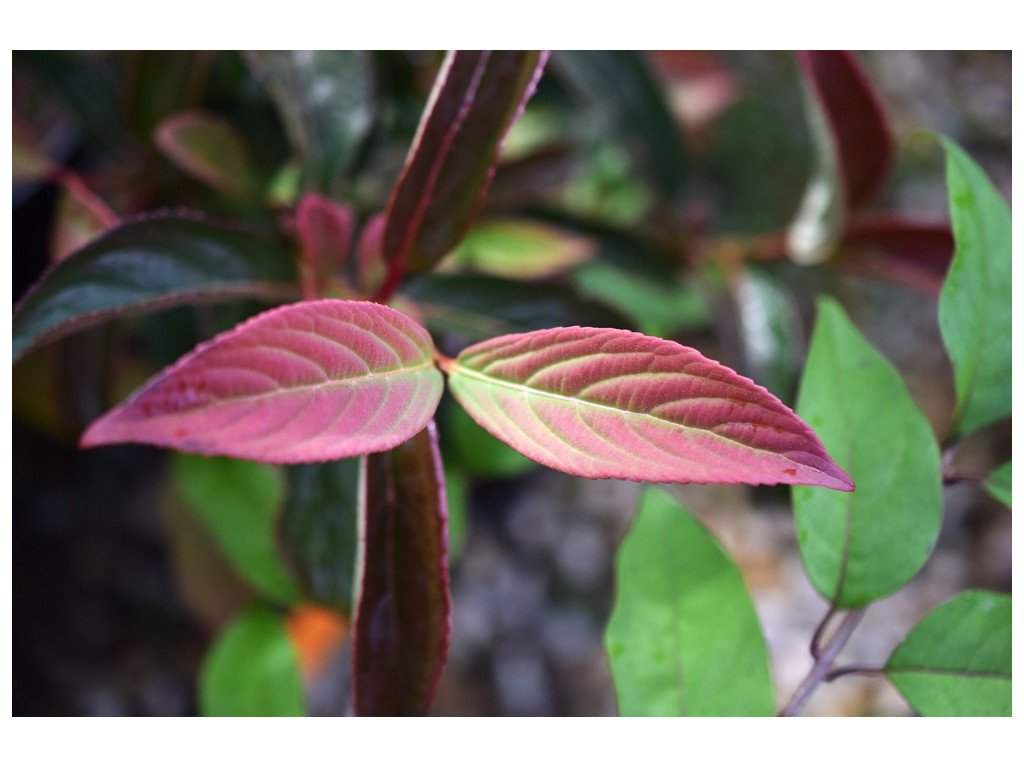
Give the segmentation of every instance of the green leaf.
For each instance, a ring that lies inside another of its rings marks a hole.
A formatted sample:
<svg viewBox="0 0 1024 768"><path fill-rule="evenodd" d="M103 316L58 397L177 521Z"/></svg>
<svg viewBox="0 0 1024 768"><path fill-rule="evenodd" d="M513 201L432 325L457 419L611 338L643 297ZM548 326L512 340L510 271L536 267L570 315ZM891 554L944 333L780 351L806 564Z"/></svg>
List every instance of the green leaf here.
<svg viewBox="0 0 1024 768"><path fill-rule="evenodd" d="M37 346L116 317L134 315L178 305L228 300L242 297L283 298L293 294L296 277L293 260L285 249L253 233L206 222L193 217L161 215L137 220L115 228L51 268L18 305L13 317L13 354L15 360Z"/></svg>
<svg viewBox="0 0 1024 768"><path fill-rule="evenodd" d="M897 371L858 332L835 301L822 298L796 409L820 438L832 457L846 470L858 487L847 495L822 488L794 487L793 494L798 539L804 564L815 588L839 609L857 608L897 590L917 572L935 545L941 521L941 473L938 447L927 418L918 410Z"/></svg>
<svg viewBox="0 0 1024 768"><path fill-rule="evenodd" d="M1011 596L982 591L966 591L934 609L919 622L893 652L885 666L886 675L906 699L922 716L1011 716L1011 663L1012 641L1011 618Z"/></svg>
<svg viewBox="0 0 1024 768"><path fill-rule="evenodd" d="M617 597L605 638L621 716L768 716L773 713L774 699L766 648L755 611L741 574L708 530L661 490L648 488L642 497L637 518L616 557Z"/></svg>
<svg viewBox="0 0 1024 768"><path fill-rule="evenodd" d="M553 276L589 258L595 250L595 243L584 236L546 224L523 219L506 219L481 222L468 233L454 253L454 261L483 273L516 279L541 279Z"/></svg>
<svg viewBox="0 0 1024 768"><path fill-rule="evenodd" d="M462 552L467 537L469 521L469 495L470 489L469 482L464 472L453 468L449 468L446 463L444 474L447 498L448 518L448 554L449 562L456 560Z"/></svg>
<svg viewBox="0 0 1024 768"><path fill-rule="evenodd" d="M255 198L259 193L259 184L253 169L245 140L232 124L217 115L196 110L192 110L172 115L163 120L156 129L154 140L160 150L186 173L220 191L243 198Z"/></svg>
<svg viewBox="0 0 1024 768"><path fill-rule="evenodd" d="M290 565L305 593L316 602L336 609L347 616L352 609L359 500L358 491L361 474L361 457L338 461L287 466L288 493L279 524L280 537L286 560Z"/></svg>
<svg viewBox="0 0 1024 768"><path fill-rule="evenodd" d="M552 67L565 74L571 83L596 109L623 141L637 162L639 170L662 194L677 198L685 190L692 168L692 163L684 145L682 134L664 98L657 81L641 54L635 51L558 51L553 56Z"/></svg>
<svg viewBox="0 0 1024 768"><path fill-rule="evenodd" d="M1011 215L1007 204L979 167L952 141L940 137L947 156L946 172L956 252L939 298L939 326L954 368L957 401L951 434L963 436L1011 414Z"/></svg>
<svg viewBox="0 0 1024 768"><path fill-rule="evenodd" d="M450 450L446 451L446 456L458 462L458 466L474 476L485 478L504 478L519 475L537 466L533 461L494 437L479 425L460 407L452 407L446 412L445 433Z"/></svg>
<svg viewBox="0 0 1024 768"><path fill-rule="evenodd" d="M267 88L277 107L294 150L302 160L305 187L326 194L344 191L345 175L352 166L357 150L370 128L374 114L374 81L369 59L363 51L253 51L247 54L248 63Z"/></svg>
<svg viewBox="0 0 1024 768"><path fill-rule="evenodd" d="M287 634L283 617L265 606L256 605L237 617L218 638L204 661L199 680L200 711L203 716L226 717L260 717L305 716L305 705L297 654Z"/></svg>
<svg viewBox="0 0 1024 768"><path fill-rule="evenodd" d="M705 325L711 315L706 296L689 285L673 278L662 280L603 261L592 261L573 270L573 278L579 287L581 295L601 301L625 314L632 321L630 326L649 336L672 337L678 329L692 329Z"/></svg>
<svg viewBox="0 0 1024 768"><path fill-rule="evenodd" d="M284 497L283 473L278 467L223 457L209 457L187 454L175 454L172 469L178 491L194 513L208 527L237 571L267 597L285 603L298 601L298 593L277 552L275 529Z"/></svg>
<svg viewBox="0 0 1024 768"><path fill-rule="evenodd" d="M1011 461L1007 461L992 472L985 482L985 486L991 495L1004 504L1009 508L1012 508L1011 499L1012 474Z"/></svg>

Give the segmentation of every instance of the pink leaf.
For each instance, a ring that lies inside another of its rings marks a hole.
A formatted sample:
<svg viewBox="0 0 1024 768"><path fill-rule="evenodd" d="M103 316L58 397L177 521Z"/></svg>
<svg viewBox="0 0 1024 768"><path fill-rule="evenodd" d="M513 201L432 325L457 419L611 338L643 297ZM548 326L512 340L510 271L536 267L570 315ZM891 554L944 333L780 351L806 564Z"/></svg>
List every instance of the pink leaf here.
<svg viewBox="0 0 1024 768"><path fill-rule="evenodd" d="M446 58L399 180L388 203L382 253L392 269L381 295L390 294L404 269L425 270L438 261L459 241L478 215L491 182L504 136L519 116L536 87L549 53L545 51L452 51Z"/></svg>
<svg viewBox="0 0 1024 768"><path fill-rule="evenodd" d="M622 330L569 327L504 336L472 346L442 365L449 374L449 385L455 397L481 426L531 459L564 472L588 478L610 477L653 482L673 482L814 485L849 491L854 484L832 460L811 429L768 391L729 369L677 343Z"/></svg>
<svg viewBox="0 0 1024 768"><path fill-rule="evenodd" d="M331 460L390 449L420 431L434 413L444 384L434 364L432 339L418 324L391 308L368 302L324 300L289 305L270 310L203 344L144 385L129 400L92 424L80 440L83 447L122 442L141 442L195 453L224 455L275 463L298 463Z"/></svg>
<svg viewBox="0 0 1024 768"><path fill-rule="evenodd" d="M435 424L431 421L424 430L392 451L366 456L366 498L362 523L359 596L354 625L353 656L355 713L366 716L426 715L430 709L447 656L450 633L451 602L448 585L446 489Z"/></svg>
<svg viewBox="0 0 1024 768"><path fill-rule="evenodd" d="M895 158L895 143L888 121L880 100L854 57L847 51L801 51L798 55L799 64L828 123L841 175L847 211L856 211L871 201L888 177Z"/></svg>
<svg viewBox="0 0 1024 768"><path fill-rule="evenodd" d="M341 269L347 259L354 228L354 213L349 206L338 203L311 192L303 196L298 205L296 215L296 225L302 249L302 277L304 294L307 299L322 296L329 285L331 277Z"/></svg>

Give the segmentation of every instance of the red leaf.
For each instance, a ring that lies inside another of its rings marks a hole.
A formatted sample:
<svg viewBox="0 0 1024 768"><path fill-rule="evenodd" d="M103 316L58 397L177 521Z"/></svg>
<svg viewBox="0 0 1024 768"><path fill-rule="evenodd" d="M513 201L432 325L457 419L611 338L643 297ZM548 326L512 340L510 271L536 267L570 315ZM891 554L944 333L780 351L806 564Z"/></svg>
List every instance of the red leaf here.
<svg viewBox="0 0 1024 768"><path fill-rule="evenodd" d="M843 266L884 277L888 276L923 288L937 294L948 271L956 245L949 224L945 223L916 221L892 216L879 216L853 222L846 231L842 243L846 251Z"/></svg>
<svg viewBox="0 0 1024 768"><path fill-rule="evenodd" d="M331 277L341 269L347 259L354 228L354 213L349 206L337 203L314 193L303 195L298 205L296 215L296 224L302 249L302 279L305 298L310 299L322 296L328 287Z"/></svg>
<svg viewBox="0 0 1024 768"><path fill-rule="evenodd" d="M389 452L370 455L366 460L366 503L363 511L360 591L354 623L353 658L355 713L364 716L427 715L448 654L451 604L448 586L446 490L435 425L432 421L418 435Z"/></svg>
<svg viewBox="0 0 1024 768"><path fill-rule="evenodd" d="M841 173L847 211L856 211L871 201L888 177L895 158L895 145L891 130L880 100L854 57L848 51L800 51L798 61L828 122Z"/></svg>
<svg viewBox="0 0 1024 768"><path fill-rule="evenodd" d="M80 440L83 447L122 442L141 442L195 453L224 455L275 463L299 463L332 460L391 448L420 431L435 411L444 383L434 365L432 341L426 331L404 315L388 307L368 302L324 300L289 305L270 310L203 344L144 385L128 401L93 423Z"/></svg>
<svg viewBox="0 0 1024 768"><path fill-rule="evenodd" d="M534 51L454 51L445 60L401 176L387 206L383 253L392 270L380 296L390 294L405 269L425 270L445 255L471 226L483 204L505 134L521 114L539 79L549 53Z"/></svg>
<svg viewBox="0 0 1024 768"><path fill-rule="evenodd" d="M847 491L855 487L845 473L834 463L811 429L767 390L691 349L669 341L621 330L572 327L504 336L466 348L456 359L442 361L454 396L480 425L529 458L564 472L588 478L610 477L653 482L672 482L816 485Z"/></svg>

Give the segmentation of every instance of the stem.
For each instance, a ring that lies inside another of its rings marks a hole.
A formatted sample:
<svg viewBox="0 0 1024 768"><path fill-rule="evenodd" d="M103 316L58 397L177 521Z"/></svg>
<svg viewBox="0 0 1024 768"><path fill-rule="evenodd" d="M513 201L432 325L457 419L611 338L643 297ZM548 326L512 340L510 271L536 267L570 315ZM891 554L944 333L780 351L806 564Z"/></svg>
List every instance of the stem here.
<svg viewBox="0 0 1024 768"><path fill-rule="evenodd" d="M885 670L881 668L862 664L852 664L833 668L832 670L827 673L824 679L825 682L830 682L842 676L856 674L867 676L880 676L885 674Z"/></svg>
<svg viewBox="0 0 1024 768"><path fill-rule="evenodd" d="M847 614L826 646L822 649L814 665L789 702L780 712L779 716L787 717L796 716L802 708L815 688L826 679L832 665L847 642L863 616L865 609L861 608L852 611Z"/></svg>
<svg viewBox="0 0 1024 768"><path fill-rule="evenodd" d="M812 658L816 661L821 658L822 650L822 639L829 623L836 613L834 605L830 605L828 610L817 626L812 636L810 644L810 651Z"/></svg>

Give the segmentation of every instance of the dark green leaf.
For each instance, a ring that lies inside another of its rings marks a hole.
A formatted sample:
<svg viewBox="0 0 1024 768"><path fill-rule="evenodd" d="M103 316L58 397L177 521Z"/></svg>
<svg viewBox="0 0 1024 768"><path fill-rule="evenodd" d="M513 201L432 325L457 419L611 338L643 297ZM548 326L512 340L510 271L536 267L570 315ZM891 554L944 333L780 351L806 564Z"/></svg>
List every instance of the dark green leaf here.
<svg viewBox="0 0 1024 768"><path fill-rule="evenodd" d="M448 553L449 561L457 560L464 546L468 531L469 519L469 482L463 471L445 466L445 483L447 495L448 519Z"/></svg>
<svg viewBox="0 0 1024 768"><path fill-rule="evenodd" d="M1012 475L1011 462L1007 461L991 473L985 483L986 489L999 501L1007 506L1012 508L1011 500L1012 486Z"/></svg>
<svg viewBox="0 0 1024 768"><path fill-rule="evenodd" d="M128 223L113 229L52 268L17 306L13 320L13 352L15 360L32 348L115 317L138 314L177 305L230 300L241 297L282 298L292 295L296 278L294 264L286 250L250 232L216 225L191 217L159 215Z"/></svg>
<svg viewBox="0 0 1024 768"><path fill-rule="evenodd" d="M917 624L893 652L885 666L886 675L920 714L927 716L1011 716L1012 605L1010 596L982 591L968 591L960 594L934 609Z"/></svg>
<svg viewBox="0 0 1024 768"><path fill-rule="evenodd" d="M287 634L283 618L266 606L256 605L242 614L224 630L208 653L200 674L200 711L203 716L226 717L260 717L303 716L306 712L297 654Z"/></svg>
<svg viewBox="0 0 1024 768"><path fill-rule="evenodd" d="M351 612L354 583L361 457L332 462L288 466L286 470L288 482L287 498L279 525L280 538L286 557L306 595L316 602L333 608L347 615Z"/></svg>
<svg viewBox="0 0 1024 768"><path fill-rule="evenodd" d="M642 55L634 51L557 51L552 66L566 75L572 84L604 117L623 141L636 160L640 171L666 196L678 198L685 189L691 170L691 161L684 146L682 135L657 83Z"/></svg>
<svg viewBox="0 0 1024 768"><path fill-rule="evenodd" d="M430 709L447 656L451 606L448 583L446 493L435 425L431 421L425 430L393 450L367 456L365 503L360 526L360 583L353 638L354 704L356 715L368 716L427 715Z"/></svg>
<svg viewBox="0 0 1024 768"><path fill-rule="evenodd" d="M250 65L266 86L276 104L294 150L302 160L306 188L327 194L341 192L346 184L345 175L352 165L356 152L371 126L374 111L373 78L369 57L363 51L261 51L246 54Z"/></svg>
<svg viewBox="0 0 1024 768"><path fill-rule="evenodd" d="M856 608L891 593L907 582L925 562L935 543L941 520L941 476L939 451L929 423L916 406L898 373L860 334L834 300L822 299L795 412L816 432L830 454L857 484L855 492L841 493L822 488L794 487L793 494L798 538L803 561L815 588L838 608Z"/></svg>
<svg viewBox="0 0 1024 768"><path fill-rule="evenodd" d="M431 274L419 276L403 284L402 293L416 301L422 311L425 324L433 331L461 333L469 340L481 340L504 334L537 330L550 327L578 325L600 327L626 327L629 323L622 315L598 303L583 299L568 287L550 283L529 283L488 276Z"/></svg>
<svg viewBox="0 0 1024 768"><path fill-rule="evenodd" d="M238 572L269 598L286 603L296 602L299 594L278 555L275 533L278 518L284 498L283 471L278 467L223 457L210 457L187 454L175 454L173 466L174 478L179 492L194 514L204 522Z"/></svg>
<svg viewBox="0 0 1024 768"><path fill-rule="evenodd" d="M939 137L946 150L946 171L956 252L941 292L939 303L939 323L945 345L952 361L956 380L957 403L952 434L960 437L1011 414L1011 217L1008 205L979 167L952 141Z"/></svg>
<svg viewBox="0 0 1024 768"><path fill-rule="evenodd" d="M617 589L616 604L607 629L606 642L621 716L769 716L773 713L774 699L767 654L758 619L739 570L709 532L691 514L677 505L664 491L648 487L642 497L638 516L616 557Z"/></svg>

